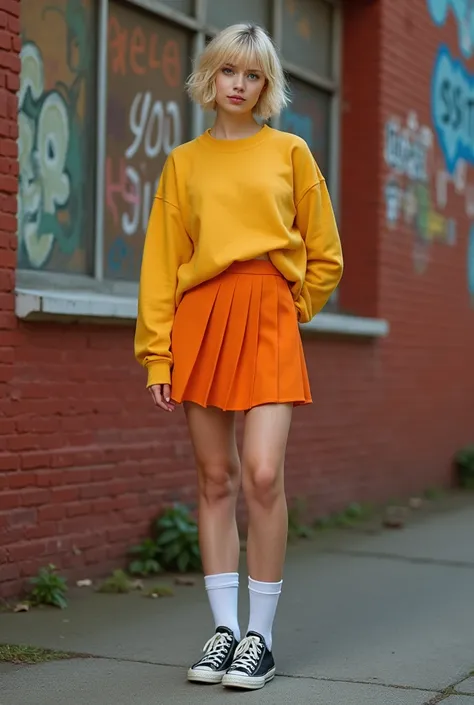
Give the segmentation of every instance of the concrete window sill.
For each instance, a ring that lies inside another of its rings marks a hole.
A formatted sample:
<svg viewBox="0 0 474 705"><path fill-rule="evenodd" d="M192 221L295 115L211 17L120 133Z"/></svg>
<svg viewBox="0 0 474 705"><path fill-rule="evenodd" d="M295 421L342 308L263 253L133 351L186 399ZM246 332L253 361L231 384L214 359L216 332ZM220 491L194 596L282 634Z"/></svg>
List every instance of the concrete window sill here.
<svg viewBox="0 0 474 705"><path fill-rule="evenodd" d="M20 319L31 320L57 319L65 322L90 320L103 323L107 319L113 322L127 322L134 323L137 313L137 297L112 294L102 294L94 291L31 289L33 288L16 287L16 314ZM300 326L303 333L318 333L373 338L388 336L389 326L386 320L343 315L332 313L321 313L309 323Z"/></svg>

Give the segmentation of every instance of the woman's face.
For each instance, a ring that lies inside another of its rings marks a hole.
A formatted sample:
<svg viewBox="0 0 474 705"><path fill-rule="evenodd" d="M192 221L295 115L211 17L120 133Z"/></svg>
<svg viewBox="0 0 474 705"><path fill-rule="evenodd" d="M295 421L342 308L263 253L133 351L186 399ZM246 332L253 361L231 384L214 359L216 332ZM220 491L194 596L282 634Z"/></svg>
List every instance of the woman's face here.
<svg viewBox="0 0 474 705"><path fill-rule="evenodd" d="M257 66L246 67L240 61L236 64L224 64L219 70L216 77L216 101L218 108L230 113L237 114L244 114L253 111L266 84L265 76Z"/></svg>

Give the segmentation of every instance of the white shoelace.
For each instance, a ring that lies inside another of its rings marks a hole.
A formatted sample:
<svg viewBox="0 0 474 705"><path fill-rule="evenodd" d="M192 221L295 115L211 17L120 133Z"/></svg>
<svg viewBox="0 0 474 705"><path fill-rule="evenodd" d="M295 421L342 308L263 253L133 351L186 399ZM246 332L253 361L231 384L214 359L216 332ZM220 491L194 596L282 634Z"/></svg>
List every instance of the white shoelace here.
<svg viewBox="0 0 474 705"><path fill-rule="evenodd" d="M235 652L234 659L232 665L232 670L237 669L242 669L249 674L254 670L260 658L263 646L260 638L252 635L244 638L239 644Z"/></svg>
<svg viewBox="0 0 474 705"><path fill-rule="evenodd" d="M232 638L229 634L218 632L206 642L203 649L204 655L200 660L199 665L210 665L216 668L220 665L223 660L227 655L228 649L232 642Z"/></svg>

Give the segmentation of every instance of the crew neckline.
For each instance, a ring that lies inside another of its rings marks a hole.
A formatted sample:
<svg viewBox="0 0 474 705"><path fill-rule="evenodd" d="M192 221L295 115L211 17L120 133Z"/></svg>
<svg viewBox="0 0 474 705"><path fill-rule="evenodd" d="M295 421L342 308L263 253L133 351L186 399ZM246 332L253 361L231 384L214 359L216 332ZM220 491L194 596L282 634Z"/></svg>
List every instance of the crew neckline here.
<svg viewBox="0 0 474 705"><path fill-rule="evenodd" d="M246 137L235 139L227 139L215 138L210 134L211 128L207 129L199 138L205 145L215 150L223 152L236 152L248 149L253 147L260 143L270 135L272 130L267 124L264 124L260 130L254 134Z"/></svg>

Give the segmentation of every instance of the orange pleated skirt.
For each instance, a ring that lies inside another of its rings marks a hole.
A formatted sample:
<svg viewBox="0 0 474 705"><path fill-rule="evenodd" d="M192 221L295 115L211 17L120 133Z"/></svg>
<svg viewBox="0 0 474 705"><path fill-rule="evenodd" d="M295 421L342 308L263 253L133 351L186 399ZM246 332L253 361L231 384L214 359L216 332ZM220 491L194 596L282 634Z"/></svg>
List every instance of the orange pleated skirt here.
<svg viewBox="0 0 474 705"><path fill-rule="evenodd" d="M247 262L236 262L218 276L186 292L177 309L172 331L171 348L173 356L172 381L172 398L177 404L188 400L204 407L213 406L224 410L245 411L259 405L277 403L307 404L312 402L307 371L294 302L287 282L269 260L252 260Z"/></svg>

